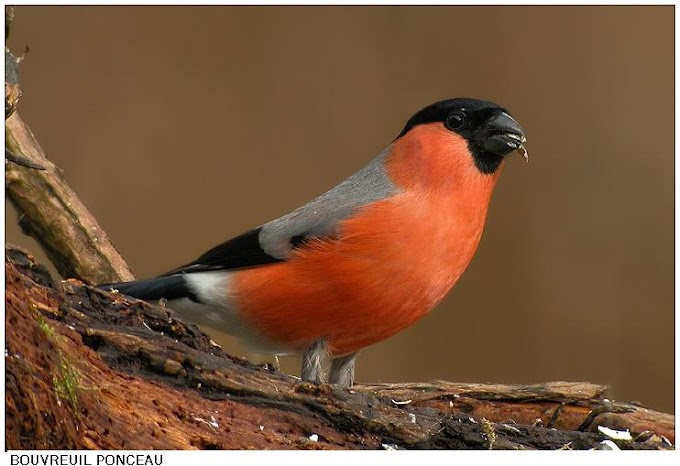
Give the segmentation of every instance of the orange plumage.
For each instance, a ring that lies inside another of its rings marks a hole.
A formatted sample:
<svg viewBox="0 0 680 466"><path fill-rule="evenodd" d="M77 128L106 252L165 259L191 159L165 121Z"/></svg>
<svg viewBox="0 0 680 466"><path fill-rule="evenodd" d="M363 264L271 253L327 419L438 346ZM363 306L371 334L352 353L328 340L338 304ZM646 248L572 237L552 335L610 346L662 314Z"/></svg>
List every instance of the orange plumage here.
<svg viewBox="0 0 680 466"><path fill-rule="evenodd" d="M402 190L399 194L363 207L351 218L342 221L338 238L317 240L305 248L297 250L288 261L269 266L239 271L235 277L233 293L244 320L269 339L284 346L302 348L323 335L328 337L331 354L337 356L348 354L387 338L412 324L428 312L442 299L463 273L479 244L491 195L501 170L491 175L480 173L475 167L464 139L440 125L430 124L416 127L394 144L385 162L389 175Z"/></svg>

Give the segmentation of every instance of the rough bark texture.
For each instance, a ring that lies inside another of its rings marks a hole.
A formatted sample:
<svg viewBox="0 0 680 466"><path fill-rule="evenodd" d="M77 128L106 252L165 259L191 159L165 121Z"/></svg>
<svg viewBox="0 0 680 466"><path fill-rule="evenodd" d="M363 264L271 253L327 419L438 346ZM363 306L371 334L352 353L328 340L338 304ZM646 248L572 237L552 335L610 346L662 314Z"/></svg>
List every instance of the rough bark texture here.
<svg viewBox="0 0 680 466"><path fill-rule="evenodd" d="M6 407L7 448L207 449L212 448L265 449L587 449L597 447L606 437L596 429L600 425L630 430L634 440L614 440L621 449L669 449L674 441L674 417L629 404L605 400L603 387L586 383L558 382L526 386L435 383L360 385L350 390L308 383L273 370L269 365L257 366L222 352L195 325L183 323L168 309L95 289L75 280L53 282L46 270L20 249L6 249L7 292L6 297Z"/></svg>
<svg viewBox="0 0 680 466"><path fill-rule="evenodd" d="M12 114L16 107L21 96L21 88L19 82L18 64L20 60L13 56L6 44L5 55L5 114L7 119ZM5 6L5 28L6 42L9 37L12 22L14 15L14 6Z"/></svg>

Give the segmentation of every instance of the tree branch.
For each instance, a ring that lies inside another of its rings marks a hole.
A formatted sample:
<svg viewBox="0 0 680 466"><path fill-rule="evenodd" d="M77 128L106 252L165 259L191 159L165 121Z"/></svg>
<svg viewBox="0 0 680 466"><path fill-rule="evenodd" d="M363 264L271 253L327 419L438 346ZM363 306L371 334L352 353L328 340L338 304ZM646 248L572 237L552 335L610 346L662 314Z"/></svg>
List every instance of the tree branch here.
<svg viewBox="0 0 680 466"><path fill-rule="evenodd" d="M23 231L37 240L60 274L65 278L78 278L90 283L102 283L131 280L135 277L96 220L65 181L58 169L48 159L29 128L16 110L6 121L6 144L11 152L25 155L30 160L46 167L45 171L37 170L12 163L6 164L6 195L19 214L19 223Z"/></svg>
<svg viewBox="0 0 680 466"><path fill-rule="evenodd" d="M75 277L91 283L101 283L130 280L134 278L131 271L93 216L68 185L55 165L48 160L44 151L16 109L21 93L18 69L20 59L13 57L6 44L5 59L7 71L5 77L6 101L6 195L19 213L19 224L24 232L36 239L58 271L65 278ZM6 7L6 41L9 33L13 12L11 7Z"/></svg>

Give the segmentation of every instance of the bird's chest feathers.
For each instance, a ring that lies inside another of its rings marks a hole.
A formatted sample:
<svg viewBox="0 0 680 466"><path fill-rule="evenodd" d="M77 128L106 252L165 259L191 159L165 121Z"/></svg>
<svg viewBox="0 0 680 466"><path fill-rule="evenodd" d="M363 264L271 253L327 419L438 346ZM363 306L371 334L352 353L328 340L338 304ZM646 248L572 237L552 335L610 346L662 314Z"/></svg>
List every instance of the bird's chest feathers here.
<svg viewBox="0 0 680 466"><path fill-rule="evenodd" d="M355 240L361 247L352 246L351 250L371 258L372 276L381 278L380 286L391 295L397 294L404 295L400 298L404 303L412 302L426 311L440 301L461 276L476 251L483 230L488 202L477 202L473 199L416 192L406 192L391 199L384 204L375 206L375 223L362 225L357 222L351 225L349 231L356 232ZM380 222L380 230L371 230Z"/></svg>
<svg viewBox="0 0 680 466"><path fill-rule="evenodd" d="M393 148L392 155L386 165L389 173L401 190L400 194L384 201L384 205L375 207L384 209L383 217L389 220L390 225L384 226L392 230L391 247L385 247L386 255L401 258L403 274L415 280L428 282L420 284L440 299L460 277L472 258L481 238L490 199L500 171L492 175L483 174L475 166L465 140L456 135L440 134L439 128L424 128L416 137L403 141Z"/></svg>

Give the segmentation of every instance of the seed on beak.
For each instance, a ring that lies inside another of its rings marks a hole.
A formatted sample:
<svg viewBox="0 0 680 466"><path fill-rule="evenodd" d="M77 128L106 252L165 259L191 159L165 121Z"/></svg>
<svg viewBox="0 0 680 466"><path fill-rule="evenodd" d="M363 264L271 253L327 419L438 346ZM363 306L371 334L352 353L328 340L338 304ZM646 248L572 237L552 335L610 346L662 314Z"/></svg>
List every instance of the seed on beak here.
<svg viewBox="0 0 680 466"><path fill-rule="evenodd" d="M529 159L528 153L524 146L522 145L520 145L517 150L520 151L521 154L524 158L527 163L528 163Z"/></svg>

